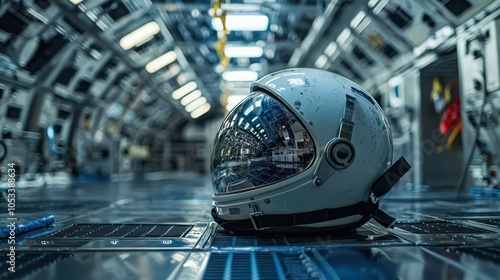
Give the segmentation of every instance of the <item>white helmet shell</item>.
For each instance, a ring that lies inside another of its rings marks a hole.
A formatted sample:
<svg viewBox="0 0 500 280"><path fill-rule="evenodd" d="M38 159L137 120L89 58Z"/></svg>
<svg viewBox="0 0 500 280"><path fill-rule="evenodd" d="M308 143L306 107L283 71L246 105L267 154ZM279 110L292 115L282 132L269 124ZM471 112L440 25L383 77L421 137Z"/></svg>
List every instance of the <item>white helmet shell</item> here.
<svg viewBox="0 0 500 280"><path fill-rule="evenodd" d="M296 68L273 73L252 84L251 94L229 113L216 137L212 157L212 177L215 193L213 197L213 215L215 220L224 227L231 230L247 230L248 225L257 230L265 229L276 232L333 229L352 229L366 222L378 208L377 200L373 196L373 184L392 165L392 136L386 117L374 98L358 85L342 76L323 70ZM355 211L360 204L375 205L370 211ZM316 217L323 214L329 216L325 219Z"/></svg>

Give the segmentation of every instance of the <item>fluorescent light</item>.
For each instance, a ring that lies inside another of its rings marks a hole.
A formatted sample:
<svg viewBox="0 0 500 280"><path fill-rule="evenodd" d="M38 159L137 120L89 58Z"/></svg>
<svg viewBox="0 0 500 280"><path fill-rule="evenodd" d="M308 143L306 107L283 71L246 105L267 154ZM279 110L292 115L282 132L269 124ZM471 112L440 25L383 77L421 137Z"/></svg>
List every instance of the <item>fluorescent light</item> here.
<svg viewBox="0 0 500 280"><path fill-rule="evenodd" d="M191 112L191 117L195 119L201 116L209 111L211 107L209 103L205 103L196 109Z"/></svg>
<svg viewBox="0 0 500 280"><path fill-rule="evenodd" d="M337 39L337 43L341 45L344 43L351 34L350 30L346 28L340 33L340 34Z"/></svg>
<svg viewBox="0 0 500 280"><path fill-rule="evenodd" d="M172 93L172 96L176 101L184 96L197 88L197 84L194 82L190 82L180 88L176 90Z"/></svg>
<svg viewBox="0 0 500 280"><path fill-rule="evenodd" d="M224 49L225 55L229 57L261 57L263 53L263 48L258 46L226 46Z"/></svg>
<svg viewBox="0 0 500 280"><path fill-rule="evenodd" d="M368 5L370 8L376 5L379 0L370 0L368 4Z"/></svg>
<svg viewBox="0 0 500 280"><path fill-rule="evenodd" d="M227 81L254 81L258 79L258 73L254 71L227 71L223 73L223 79Z"/></svg>
<svg viewBox="0 0 500 280"><path fill-rule="evenodd" d="M142 26L123 37L119 42L120 46L125 50L129 50L133 47L140 45L148 40L156 34L160 32L160 28L158 24L154 21L152 21Z"/></svg>
<svg viewBox="0 0 500 280"><path fill-rule="evenodd" d="M266 31L269 23L269 18L265 15L247 15L249 14L236 15L226 15L226 25L227 29L234 31ZM212 24L213 28L218 31L223 31L222 23L220 18L212 18Z"/></svg>
<svg viewBox="0 0 500 280"><path fill-rule="evenodd" d="M265 2L270 2L274 3L277 1L275 0L244 0L243 2L246 4L263 4Z"/></svg>
<svg viewBox="0 0 500 280"><path fill-rule="evenodd" d="M368 26L369 23L370 25L371 19L369 17L365 17L361 22L356 29L357 32L360 33Z"/></svg>
<svg viewBox="0 0 500 280"><path fill-rule="evenodd" d="M75 5L77 5L84 1L85 0L70 0L71 3Z"/></svg>
<svg viewBox="0 0 500 280"><path fill-rule="evenodd" d="M193 101L185 106L185 110L188 112L191 112L202 105L208 102L206 98L202 96Z"/></svg>
<svg viewBox="0 0 500 280"><path fill-rule="evenodd" d="M364 11L361 11L351 20L350 25L353 29L355 29L363 19L365 16L366 15Z"/></svg>
<svg viewBox="0 0 500 280"><path fill-rule="evenodd" d="M202 94L200 90L195 90L187 95L181 99L181 104L184 106L188 104L194 100L200 97Z"/></svg>
<svg viewBox="0 0 500 280"><path fill-rule="evenodd" d="M337 44L336 43L332 41L327 47L324 52L326 56L330 57L331 56L333 55L337 48Z"/></svg>
<svg viewBox="0 0 500 280"><path fill-rule="evenodd" d="M186 83L191 79L191 75L187 73L182 73L177 76L176 80L179 85L182 85Z"/></svg>
<svg viewBox="0 0 500 280"><path fill-rule="evenodd" d="M389 1L390 0L384 0L380 1L375 7L372 7L373 11L374 14L376 15L380 13L380 12L386 5Z"/></svg>
<svg viewBox="0 0 500 280"><path fill-rule="evenodd" d="M318 68L323 68L326 64L328 61L327 57L324 55L320 55L317 60L316 59L315 66Z"/></svg>
<svg viewBox="0 0 500 280"><path fill-rule="evenodd" d="M167 65L175 61L177 57L174 51L170 51L160 56L150 62L146 65L146 69L149 73L153 73L157 71Z"/></svg>
<svg viewBox="0 0 500 280"><path fill-rule="evenodd" d="M227 111L231 111L235 106L245 98L248 96L246 95L229 95L227 99L227 103L225 107Z"/></svg>

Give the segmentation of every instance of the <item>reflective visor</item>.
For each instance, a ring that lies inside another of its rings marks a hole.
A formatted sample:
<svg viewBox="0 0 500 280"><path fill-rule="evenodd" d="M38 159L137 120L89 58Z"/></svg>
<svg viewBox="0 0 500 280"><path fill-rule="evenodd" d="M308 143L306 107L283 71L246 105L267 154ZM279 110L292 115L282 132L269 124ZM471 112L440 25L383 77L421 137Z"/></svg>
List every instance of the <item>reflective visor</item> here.
<svg viewBox="0 0 500 280"><path fill-rule="evenodd" d="M315 148L312 139L302 123L279 101L262 92L255 92L250 95L234 108L224 120L216 137L212 154L211 173L215 194L222 194L248 190L276 183L294 176L309 168L315 157Z"/></svg>

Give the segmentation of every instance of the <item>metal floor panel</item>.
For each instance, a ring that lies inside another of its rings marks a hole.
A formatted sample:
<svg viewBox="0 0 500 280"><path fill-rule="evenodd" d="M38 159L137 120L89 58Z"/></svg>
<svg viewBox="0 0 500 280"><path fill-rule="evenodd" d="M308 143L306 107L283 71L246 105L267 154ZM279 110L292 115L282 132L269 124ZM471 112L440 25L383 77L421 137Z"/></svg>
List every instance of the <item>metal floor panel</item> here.
<svg viewBox="0 0 500 280"><path fill-rule="evenodd" d="M74 280L103 279L119 279L123 280L132 279L167 279L185 259L189 253L185 252L168 252L157 251L135 252L75 252L70 254L57 252L44 253L40 252L29 252L25 254L30 256L25 260L27 266L19 267L15 273L7 274L2 274L2 279L44 279L65 280L70 279ZM19 258L19 263L23 262L23 258Z"/></svg>
<svg viewBox="0 0 500 280"><path fill-rule="evenodd" d="M266 235L262 234L230 235L214 223L210 217L211 203L211 187L209 178L195 174L179 174L158 177L145 181L84 183L16 189L17 224L50 214L55 216L56 224L16 237L16 273L7 271L10 246L5 239L0 241L0 279L254 279L498 279L500 272L500 197L486 194L474 194L458 196L449 191L429 189L411 192L395 188L382 202L382 208L399 219L394 229L386 229L371 221L355 231L338 233L287 235ZM7 211L0 211L0 224L8 225ZM8 209L6 202L0 202L0 208Z"/></svg>
<svg viewBox="0 0 500 280"><path fill-rule="evenodd" d="M211 254L204 274L203 279L207 280L230 279L321 279L325 277L318 268L312 266L311 262L304 252L217 252Z"/></svg>
<svg viewBox="0 0 500 280"><path fill-rule="evenodd" d="M102 238L106 237L111 238L152 238L175 237L183 237L194 225L179 225L169 224L165 225L161 224L71 224L55 232L48 235L48 237L71 238Z"/></svg>

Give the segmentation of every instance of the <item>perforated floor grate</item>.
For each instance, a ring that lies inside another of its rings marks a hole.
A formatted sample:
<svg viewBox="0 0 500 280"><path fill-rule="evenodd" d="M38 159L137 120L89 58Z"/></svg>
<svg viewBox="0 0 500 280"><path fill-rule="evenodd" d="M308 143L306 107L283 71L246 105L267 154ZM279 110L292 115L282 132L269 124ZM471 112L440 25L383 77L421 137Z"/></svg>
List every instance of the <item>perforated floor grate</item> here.
<svg viewBox="0 0 500 280"><path fill-rule="evenodd" d="M164 224L160 225L148 224L72 224L60 230L49 235L50 237L71 238L101 238L105 237L116 238L148 238L171 237L182 237L186 235L193 226L194 225L178 225Z"/></svg>
<svg viewBox="0 0 500 280"><path fill-rule="evenodd" d="M257 246L283 246L287 245L283 237L254 237L232 236L218 236L213 239L212 246L217 247L236 247Z"/></svg>
<svg viewBox="0 0 500 280"><path fill-rule="evenodd" d="M0 261L0 279L20 279L57 261L71 257L72 255L68 253L50 252L17 252L15 259L15 272L8 271L10 264L5 261Z"/></svg>
<svg viewBox="0 0 500 280"><path fill-rule="evenodd" d="M218 279L276 279L280 280L289 279L318 279L319 275L316 271L306 259L305 256L299 253L289 253L267 252L263 253L249 252L230 252L228 253L212 253L210 257L204 277L205 280Z"/></svg>
<svg viewBox="0 0 500 280"><path fill-rule="evenodd" d="M481 229L472 227L467 225L457 224L459 223L444 222L433 221L429 222L422 222L400 223L396 223L395 227L405 230L412 233L419 234L443 234L466 233L491 233L491 231Z"/></svg>

